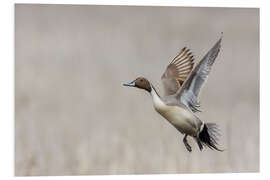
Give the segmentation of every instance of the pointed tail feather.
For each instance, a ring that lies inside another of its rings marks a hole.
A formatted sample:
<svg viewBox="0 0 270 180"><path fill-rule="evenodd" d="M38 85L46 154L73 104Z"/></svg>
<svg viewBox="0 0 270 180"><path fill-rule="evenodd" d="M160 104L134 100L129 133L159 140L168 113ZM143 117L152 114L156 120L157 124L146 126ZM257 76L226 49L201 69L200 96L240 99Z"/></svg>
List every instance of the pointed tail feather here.
<svg viewBox="0 0 270 180"><path fill-rule="evenodd" d="M220 131L218 127L215 123L208 123L204 124L203 128L199 135L199 139L201 143L205 146L218 151L224 151L217 147L218 143L218 137L221 136Z"/></svg>

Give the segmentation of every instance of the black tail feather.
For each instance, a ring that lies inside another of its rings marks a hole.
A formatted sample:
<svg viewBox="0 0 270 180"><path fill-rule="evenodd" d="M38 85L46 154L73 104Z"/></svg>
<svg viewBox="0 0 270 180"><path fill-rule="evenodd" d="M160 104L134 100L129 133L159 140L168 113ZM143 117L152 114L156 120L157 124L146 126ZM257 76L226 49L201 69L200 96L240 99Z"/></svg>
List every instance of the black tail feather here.
<svg viewBox="0 0 270 180"><path fill-rule="evenodd" d="M199 139L203 145L204 146L208 147L213 150L222 151L224 150L222 150L217 147L218 143L218 137L221 136L220 132L217 125L213 123L206 123L208 124L204 124L204 126L202 130L199 135Z"/></svg>

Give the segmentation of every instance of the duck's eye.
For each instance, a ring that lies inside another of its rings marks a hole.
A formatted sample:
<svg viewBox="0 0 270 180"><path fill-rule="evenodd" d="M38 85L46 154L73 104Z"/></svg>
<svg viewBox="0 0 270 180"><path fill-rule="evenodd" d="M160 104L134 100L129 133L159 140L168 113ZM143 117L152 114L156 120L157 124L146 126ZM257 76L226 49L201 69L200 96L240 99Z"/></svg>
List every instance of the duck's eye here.
<svg viewBox="0 0 270 180"><path fill-rule="evenodd" d="M143 79L141 79L140 82L143 82Z"/></svg>

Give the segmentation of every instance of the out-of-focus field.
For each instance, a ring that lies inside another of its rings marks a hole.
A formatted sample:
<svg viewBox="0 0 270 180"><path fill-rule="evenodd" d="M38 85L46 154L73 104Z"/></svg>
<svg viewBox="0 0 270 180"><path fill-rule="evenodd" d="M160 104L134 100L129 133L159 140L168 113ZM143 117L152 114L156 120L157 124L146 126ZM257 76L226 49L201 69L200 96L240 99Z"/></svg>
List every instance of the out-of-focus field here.
<svg viewBox="0 0 270 180"><path fill-rule="evenodd" d="M15 172L16 176L33 175L83 175L106 174L182 173L247 172L259 172L259 9L218 8L149 7L46 5L30 5L16 4L15 9L15 147ZM122 83L131 81L138 76L145 76L153 83L161 95L163 91L160 78L167 65L182 47L187 46L194 52L197 63L220 37L221 32L224 32L221 51L201 94L202 113L198 114L202 120L219 124L222 131L220 147L225 149L223 153L205 149L201 153L193 139L188 139L193 148L193 153L188 153L182 142L183 136L163 118L154 111L150 95L139 89L123 87Z"/></svg>

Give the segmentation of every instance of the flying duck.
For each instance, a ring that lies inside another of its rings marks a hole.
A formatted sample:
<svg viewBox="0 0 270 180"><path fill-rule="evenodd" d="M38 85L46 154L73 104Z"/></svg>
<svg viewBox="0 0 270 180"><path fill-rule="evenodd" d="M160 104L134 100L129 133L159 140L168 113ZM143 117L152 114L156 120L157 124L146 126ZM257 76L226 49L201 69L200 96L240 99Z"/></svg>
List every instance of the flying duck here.
<svg viewBox="0 0 270 180"><path fill-rule="evenodd" d="M192 149L187 140L187 136L191 136L197 143L201 151L204 147L208 147L213 150L224 151L217 147L218 136L220 136L218 126L214 123L206 123L197 117L196 112L200 112L199 108L200 104L198 99L200 91L210 72L212 66L220 50L222 37L221 37L196 66L193 69L194 63L194 59L190 50L185 47L183 48L167 67L161 78L164 87L165 93L164 97L160 97L153 85L144 77L137 77L133 82L122 84L125 86L136 87L145 90L151 94L153 102L153 105L156 111L167 120L180 132L184 135L183 142L187 150L191 153Z"/></svg>

